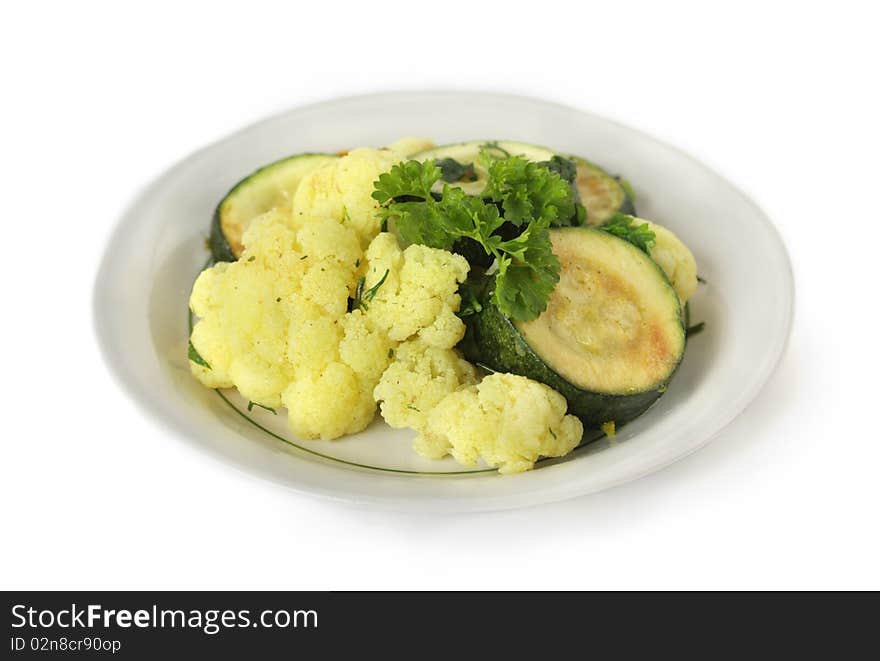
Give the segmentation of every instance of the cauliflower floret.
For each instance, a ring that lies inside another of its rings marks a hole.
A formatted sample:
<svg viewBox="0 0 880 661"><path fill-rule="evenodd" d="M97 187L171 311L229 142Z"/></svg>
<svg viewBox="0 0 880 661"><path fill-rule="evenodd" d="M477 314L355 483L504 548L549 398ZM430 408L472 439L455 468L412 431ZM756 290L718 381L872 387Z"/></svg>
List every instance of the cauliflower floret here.
<svg viewBox="0 0 880 661"><path fill-rule="evenodd" d="M210 370L190 361L192 371L206 386L214 388L236 386L245 397L257 403L271 407L280 406L280 393L292 377L292 367L285 359L290 311L286 303L299 288L299 281L304 269L299 263L295 235L277 221L273 213L264 218L257 219L246 234L246 248L239 262L219 264L203 272L194 285L190 300L191 310L202 319L195 324L191 338L193 346L210 366Z"/></svg>
<svg viewBox="0 0 880 661"><path fill-rule="evenodd" d="M375 400L384 399L383 414L392 426L406 426L419 420L443 395L475 380L474 369L451 349L464 335L464 325L456 315L460 300L456 292L459 282L465 279L469 267L464 259L445 251L413 245L402 252L394 235L382 233L371 242L367 252L362 292L374 290L373 296L362 301L365 309L356 309L342 317L338 328L314 329L314 333L324 333L323 342L336 343L338 351L322 350L329 360L339 360L352 369L359 381L361 390L369 392ZM396 364L388 368L394 356Z"/></svg>
<svg viewBox="0 0 880 661"><path fill-rule="evenodd" d="M369 390L364 389L357 375L352 368L342 362L330 362L320 373L308 372L301 373L282 393L282 403L288 410L288 425L294 433L305 439L319 438L327 440L363 430L375 417L375 404Z"/></svg>
<svg viewBox="0 0 880 661"><path fill-rule="evenodd" d="M288 353L295 370L291 383L282 394L282 401L288 409L288 423L293 432L304 438L334 439L342 435L360 431L368 425L375 415L376 404L372 396L372 390L390 360L391 342L383 332L375 330L360 311L355 311L340 318L332 318L304 305L301 314L292 318Z"/></svg>
<svg viewBox="0 0 880 661"><path fill-rule="evenodd" d="M360 246L359 237L356 231L338 223L331 218L323 218L302 227L297 234L297 239L301 247L301 251L306 259L316 260L331 259L350 266L354 269L356 262L362 258L363 252Z"/></svg>
<svg viewBox="0 0 880 661"><path fill-rule="evenodd" d="M331 219L355 230L362 246L366 246L379 231L381 220L377 212L379 204L372 198L373 184L379 176L401 160L401 156L390 149L379 150L367 148L356 149L339 159L319 167L304 177L295 194L292 202L294 222L301 228L316 220Z"/></svg>
<svg viewBox="0 0 880 661"><path fill-rule="evenodd" d="M289 343L291 336L297 337L298 326L291 330L292 318L300 325L323 316L335 319L345 314L348 296L356 281L355 264L361 254L356 232L330 220L316 222L313 227L294 232L286 221L285 212L275 209L254 220L242 237L245 249L238 262L218 264L204 271L194 285L190 300L191 310L200 318L194 327L191 339L194 347L212 369L190 362L192 373L210 388L237 387L243 396L256 403L271 407L281 407L281 394L294 377L297 362L311 355L301 349L307 342ZM333 252L326 241L339 249ZM313 255L302 252L305 245ZM296 345L293 357L288 349Z"/></svg>
<svg viewBox="0 0 880 661"><path fill-rule="evenodd" d="M395 235L389 232L384 232L377 235L369 245L365 253L364 275L366 287L371 287L384 277L384 282L377 292L378 300L383 302L390 293L396 293L400 287L400 271L404 261L403 252ZM370 305L373 311L372 316L377 317L376 301L372 301Z"/></svg>
<svg viewBox="0 0 880 661"><path fill-rule="evenodd" d="M356 280L354 266L342 264L330 258L316 260L306 272L301 281L301 298L320 308L321 313L333 319L339 319L346 313L347 309L349 293L354 286ZM298 301L294 309L299 310L304 304Z"/></svg>
<svg viewBox="0 0 880 661"><path fill-rule="evenodd" d="M464 325L455 314L461 304L457 286L467 278L469 265L462 256L447 251L414 244L401 251L394 235L382 233L372 242L366 253L368 267L366 283L377 282L384 276L385 280L370 303L370 313L386 330L390 338L397 341L404 341L423 329L427 329L425 340L436 346L452 348L464 335Z"/></svg>
<svg viewBox="0 0 880 661"><path fill-rule="evenodd" d="M447 305L442 308L431 324L421 329L418 333L418 337L431 346L439 348L450 348L456 345L464 337L465 325L452 308ZM459 305L454 307L457 311Z"/></svg>
<svg viewBox="0 0 880 661"><path fill-rule="evenodd" d="M540 456L561 456L573 450L581 440L583 427L579 419L566 413L567 404L563 396L545 385L517 375L496 373L485 377L479 384L456 391L443 398L427 417L424 428L414 443L415 450L428 458L438 458L450 454L463 465L475 465L481 456L489 466L498 467L500 473L513 473L531 470Z"/></svg>
<svg viewBox="0 0 880 661"><path fill-rule="evenodd" d="M310 319L294 319L291 324L290 356L297 369L294 378L281 397L288 410L288 422L292 431L303 438L331 439L363 430L374 418L377 405L371 393L390 360L396 344L360 310L355 310L339 319L319 315Z"/></svg>
<svg viewBox="0 0 880 661"><path fill-rule="evenodd" d="M433 148L435 145L430 139L426 138L408 136L399 139L391 144L388 148L404 157L409 157L420 152Z"/></svg>
<svg viewBox="0 0 880 661"><path fill-rule="evenodd" d="M297 308L297 313L290 319L287 357L292 366L301 372L319 373L329 363L338 359L338 348L343 336L343 331L339 320L321 314L321 309L303 302Z"/></svg>
<svg viewBox="0 0 880 661"><path fill-rule="evenodd" d="M426 411L446 393L474 380L473 369L450 350L463 336L464 326L455 314L460 302L456 289L469 270L463 258L444 251L414 245L402 252L393 234L382 234L373 241L366 257L361 251L357 231L330 219L317 219L294 230L283 211L276 210L254 221L244 236L245 249L240 261L207 269L197 280L191 299L192 310L201 317L192 334L193 346L211 366L210 370L191 361L192 372L208 387L237 387L244 397L268 407L288 406L290 429L304 438L332 438L362 430L375 414L374 392L402 340L412 339L418 350L403 348L403 360L417 364L427 387L420 400ZM348 299L355 291L359 273L364 273L364 290L376 292L362 301L363 308L347 312Z"/></svg>
<svg viewBox="0 0 880 661"><path fill-rule="evenodd" d="M298 258L306 264L306 270L301 279L301 291L304 299L319 306L327 316L337 319L345 315L349 295L354 289L356 283L357 266L362 256L356 232L350 228L342 226L330 219L322 219L299 230L297 237L302 255ZM294 309L299 309L302 304L297 304Z"/></svg>
<svg viewBox="0 0 880 661"><path fill-rule="evenodd" d="M423 418L443 396L476 380L473 367L452 350L464 335L464 324L455 313L459 308L458 286L467 276L469 267L465 259L447 251L416 245L401 250L396 237L388 233L381 233L373 240L366 253L367 265L366 284L383 281L371 301L365 316L389 339L388 349L397 346L394 361L384 372L373 392L374 399L381 402L382 415L391 427L421 427Z"/></svg>
<svg viewBox="0 0 880 661"><path fill-rule="evenodd" d="M394 360L385 371L373 392L375 400L381 402L380 408L382 416L389 425L396 428L410 427L420 430L431 410L447 395L464 386L476 383L476 374L473 366L459 356L455 349L433 347L419 338L402 344L397 348Z"/></svg>
<svg viewBox="0 0 880 661"><path fill-rule="evenodd" d="M267 267L285 273L292 272L293 275L301 275L306 266L295 264L301 257L296 229L290 222L290 210L275 208L255 218L246 229L242 238L243 245L248 254L241 257L247 259L254 257Z"/></svg>
<svg viewBox="0 0 880 661"><path fill-rule="evenodd" d="M385 332L375 324L373 318L358 310L354 310L340 322L345 335L338 344L338 350L341 360L347 364L367 383L371 391L391 361L397 343L390 340Z"/></svg>
<svg viewBox="0 0 880 661"><path fill-rule="evenodd" d="M227 388L235 385L229 373L231 358L231 353L214 325L200 322L194 326L190 341L193 347L201 347L201 350L197 349L202 357L209 356L210 360L206 360L210 366L209 368L190 361L191 372L208 388Z"/></svg>
<svg viewBox="0 0 880 661"><path fill-rule="evenodd" d="M344 249L323 257L319 238L313 236L302 242L314 249L316 260L303 277L301 284L301 292L293 296L293 313L289 326L288 357L295 370L290 385L283 391L282 400L288 411L288 422L292 431L301 437L329 439L363 430L374 417L376 405L372 397L372 389L390 360L388 353L392 345L384 332L379 332L364 318L361 310L346 313L349 294L355 284L356 266L360 259L352 253L346 254ZM354 231L336 224L336 228L353 235Z"/></svg>

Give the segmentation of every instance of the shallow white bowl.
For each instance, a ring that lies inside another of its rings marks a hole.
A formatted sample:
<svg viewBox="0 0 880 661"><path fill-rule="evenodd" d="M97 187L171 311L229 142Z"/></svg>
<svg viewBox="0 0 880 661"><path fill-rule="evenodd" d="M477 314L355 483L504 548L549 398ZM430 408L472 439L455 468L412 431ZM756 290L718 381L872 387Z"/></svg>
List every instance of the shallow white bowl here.
<svg viewBox="0 0 880 661"><path fill-rule="evenodd" d="M703 446L754 399L778 362L789 334L793 305L793 281L786 250L770 221L742 192L688 155L637 131L581 111L528 98L495 94L451 92L410 92L345 98L296 109L245 129L186 158L155 181L134 203L114 231L96 277L94 305L96 330L109 367L138 402L170 428L213 455L292 489L353 502L407 510L457 511L511 508L588 494L653 472ZM706 321L706 330L690 340L685 358L666 395L644 415L622 429L613 443L601 441L576 450L565 459L541 462L535 471L513 476L464 469L449 459L437 462L420 458L409 448L413 432L390 429L379 420L359 435L332 442L298 441L285 429L284 418L259 409L249 412L240 396L203 389L190 375L187 362L188 321L187 304L191 284L206 260L205 236L215 204L236 181L260 166L293 153L340 150L363 145L382 146L404 135L426 135L439 144L481 138L514 139L588 157L614 173L625 174L635 189L639 214L669 227L692 248L705 281L691 302L691 321Z"/></svg>

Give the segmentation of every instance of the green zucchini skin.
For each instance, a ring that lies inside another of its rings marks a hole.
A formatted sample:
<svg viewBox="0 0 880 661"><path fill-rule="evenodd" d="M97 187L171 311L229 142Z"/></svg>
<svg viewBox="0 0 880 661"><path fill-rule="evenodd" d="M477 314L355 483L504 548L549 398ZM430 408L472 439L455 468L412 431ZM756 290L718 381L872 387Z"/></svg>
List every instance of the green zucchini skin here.
<svg viewBox="0 0 880 661"><path fill-rule="evenodd" d="M458 347L469 361L483 365L495 371L515 373L546 384L564 396L568 402L569 412L580 418L586 427L594 429L609 421L614 421L617 427L636 418L649 408L665 391L665 383L649 391L623 395L594 393L580 389L568 382L544 362L523 338L512 322L494 304L484 301L482 311L463 318L467 328L465 337Z"/></svg>
<svg viewBox="0 0 880 661"><path fill-rule="evenodd" d="M237 260L237 256L234 253L222 230L220 210L221 202L216 208L212 218L208 243L212 258L214 263L223 262L233 262Z"/></svg>

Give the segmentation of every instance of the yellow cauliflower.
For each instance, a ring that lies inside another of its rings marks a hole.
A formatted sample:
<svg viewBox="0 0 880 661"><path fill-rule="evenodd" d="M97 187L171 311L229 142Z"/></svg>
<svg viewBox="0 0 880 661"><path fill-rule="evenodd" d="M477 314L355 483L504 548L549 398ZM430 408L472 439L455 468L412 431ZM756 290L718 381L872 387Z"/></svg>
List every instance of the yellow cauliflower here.
<svg viewBox="0 0 880 661"><path fill-rule="evenodd" d="M307 260L316 260L331 259L351 267L353 274L357 262L363 257L363 252L360 247L358 234L351 228L340 225L330 219L319 219L304 226L298 231L297 238L301 253L300 257Z"/></svg>
<svg viewBox="0 0 880 661"><path fill-rule="evenodd" d="M386 331L392 340L403 341L418 333L423 333L423 339L434 346L452 348L464 334L464 324L455 314L461 304L457 286L467 278L469 265L462 256L446 251L419 245L411 245L402 251L394 235L382 232L371 244L366 253L368 267L366 284L378 282L384 275L385 281L369 304L369 312Z"/></svg>
<svg viewBox="0 0 880 661"><path fill-rule="evenodd" d="M456 315L460 300L456 293L458 282L466 278L468 267L464 260L445 251L422 247L401 251L396 238L388 233L379 234L371 243L363 259L355 259L352 247L338 262L340 236L320 249L310 246L304 234L313 222L300 230L302 250L321 259L303 274L301 290L292 296L294 314L290 320L287 355L293 371L290 383L281 395L291 429L300 437L329 439L362 430L373 419L376 406L374 390L394 357L400 341L425 333L434 347L441 347L469 370L469 366L454 355L451 349L462 337L465 328ZM361 288L363 307L346 313L347 296L354 295L358 272L365 279ZM337 230L352 232L343 225L336 224ZM375 295L365 298L363 292L373 290Z"/></svg>
<svg viewBox="0 0 880 661"><path fill-rule="evenodd" d="M296 369L294 380L281 396L287 410L289 426L299 437L331 439L360 431L371 422L375 415L376 405L372 391L391 359L395 343L360 310L355 310L338 318L319 315L308 319L294 318L291 323L290 358Z"/></svg>
<svg viewBox="0 0 880 661"><path fill-rule="evenodd" d="M452 349L464 335L464 325L456 314L461 303L456 288L467 276L469 267L465 259L447 251L421 246L411 246L401 251L396 236L382 232L368 247L365 287L382 281L363 316L375 333L387 339L386 345L374 339L349 353L354 357L360 351L377 357L384 352L388 368L376 375L373 392L376 401L382 401L381 409L383 417L393 427L413 426L446 394L461 386L475 381L474 369Z"/></svg>
<svg viewBox="0 0 880 661"><path fill-rule="evenodd" d="M339 353L341 360L350 366L360 375L374 385L379 379L391 360L397 344L389 338L380 325L375 322L374 318L357 308L343 318L341 324L343 335L339 344Z"/></svg>
<svg viewBox="0 0 880 661"><path fill-rule="evenodd" d="M280 395L292 376L292 367L285 359L290 312L288 302L300 287L300 282L306 270L305 260L300 260L296 235L278 219L276 212L270 212L254 221L245 236L246 249L240 260L234 263L222 263L205 270L197 279L190 298L190 307L199 320L194 327L191 339L193 346L212 368L207 369L190 361L193 372L208 388L237 386L244 397L265 406L276 407L281 405Z"/></svg>
<svg viewBox="0 0 880 661"><path fill-rule="evenodd" d="M380 408L383 418L393 428L411 427L418 430L422 429L429 413L445 396L464 386L476 383L476 374L472 365L463 359L451 348L440 348L429 345L419 338L400 344L396 351L394 360L385 371L373 392L374 398L381 403Z"/></svg>
<svg viewBox="0 0 880 661"><path fill-rule="evenodd" d="M363 430L375 415L375 405L371 393L373 384L344 361L340 355L340 345L345 339L348 299L355 288L360 258L359 239L355 231L329 218L308 223L297 233L303 253L301 260L309 265L301 280L301 289L292 296L292 313L289 324L287 358L293 369L291 381L281 394L282 403L288 411L288 425L299 437L330 439Z"/></svg>
<svg viewBox="0 0 880 661"><path fill-rule="evenodd" d="M294 433L305 439L319 438L332 439L364 429L375 417L375 404L369 391L362 388L362 382L351 367L338 361L331 361L320 371L302 371L283 393L282 400L288 411L288 423Z"/></svg>
<svg viewBox="0 0 880 661"><path fill-rule="evenodd" d="M445 396L428 415L424 428L414 443L415 450L428 458L440 458L450 453L460 463L472 466L481 458L491 467L498 467L500 473L515 473L532 469L536 460L542 456L552 457L565 455L579 444L583 431L582 422L572 415L566 415L567 403L563 396L545 385L517 375L496 373L486 377L477 385L467 387Z"/></svg>
<svg viewBox="0 0 880 661"><path fill-rule="evenodd" d="M318 167L303 178L292 199L293 221L299 228L316 219L332 219L351 228L357 233L361 246L366 246L379 232L381 221L377 213L379 204L372 198L373 184L383 172L387 171L403 157L389 149L358 148L341 158Z"/></svg>
<svg viewBox="0 0 880 661"><path fill-rule="evenodd" d="M289 321L288 334L287 357L291 365L301 372L319 372L338 358L338 348L343 336L343 330L340 318L327 316L323 309L298 297L294 314Z"/></svg>
<svg viewBox="0 0 880 661"><path fill-rule="evenodd" d="M291 327L325 316L334 319L345 314L348 296L356 284L356 263L361 255L357 233L331 220L316 221L294 233L281 210L273 210L254 220L243 236L245 249L238 262L218 264L199 275L189 301L193 313L200 318L194 327L191 339L194 347L212 368L208 369L191 361L192 372L208 387L237 387L243 396L256 403L271 407L281 407L283 392L294 377L297 359L291 360L290 343Z"/></svg>

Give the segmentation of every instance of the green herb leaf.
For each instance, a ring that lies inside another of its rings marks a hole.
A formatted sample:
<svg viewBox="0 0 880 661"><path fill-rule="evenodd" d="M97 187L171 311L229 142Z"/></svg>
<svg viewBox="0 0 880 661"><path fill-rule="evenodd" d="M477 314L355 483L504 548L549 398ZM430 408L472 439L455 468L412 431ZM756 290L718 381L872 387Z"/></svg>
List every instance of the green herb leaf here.
<svg viewBox="0 0 880 661"><path fill-rule="evenodd" d="M547 229L537 229L532 225L518 237L502 244L505 255L498 261L499 269L495 280L494 301L507 316L517 320L526 321L536 318L546 309L548 299L559 280L560 262L552 250Z"/></svg>
<svg viewBox="0 0 880 661"><path fill-rule="evenodd" d="M363 302L363 289L365 282L365 277L361 276L358 280L356 286L355 297L351 306L351 311L355 309L360 308L366 311L367 308Z"/></svg>
<svg viewBox="0 0 880 661"><path fill-rule="evenodd" d="M381 279L372 287L365 292L363 298L367 301L372 301L379 289L385 282L389 273L387 268Z"/></svg>
<svg viewBox="0 0 880 661"><path fill-rule="evenodd" d="M455 240L455 236L448 233L444 227L443 218L435 202L431 199L421 201L399 202L393 204L386 210L396 216L396 230L404 241L442 249L449 250Z"/></svg>
<svg viewBox="0 0 880 661"><path fill-rule="evenodd" d="M559 155L554 155L549 161L541 162L538 164L559 175L561 179L567 182L572 190L575 203L575 214L570 220L571 226L582 226L586 224L587 211L580 199L580 195L577 186L577 163L572 159L566 158Z"/></svg>
<svg viewBox="0 0 880 661"><path fill-rule="evenodd" d="M500 160L494 160L489 166L489 180L482 197L494 200L502 205L505 219L517 226L534 221L544 227L569 225L577 215L575 195L569 183L557 173L540 164L516 156Z"/></svg>
<svg viewBox="0 0 880 661"><path fill-rule="evenodd" d="M194 362L199 365L207 369L212 369L210 365L199 353L195 348L190 340L188 347L188 356L189 360Z"/></svg>
<svg viewBox="0 0 880 661"><path fill-rule="evenodd" d="M373 286L365 291L364 289L365 283L365 277L361 276L358 280L356 287L354 303L354 308L360 308L365 312L369 310L367 303L373 300L380 287L383 285L389 273L387 268L385 272L379 281Z"/></svg>
<svg viewBox="0 0 880 661"><path fill-rule="evenodd" d="M426 200L431 197L431 186L441 179L442 172L431 159L423 163L412 160L397 164L388 172L380 175L378 180L374 184L374 191L371 196L381 204L385 204L396 198L408 196L418 197Z"/></svg>
<svg viewBox="0 0 880 661"><path fill-rule="evenodd" d="M635 217L619 213L617 213L604 224L599 229L619 237L629 242L639 248L647 254L654 245L656 239L655 234L647 223L634 223Z"/></svg>

